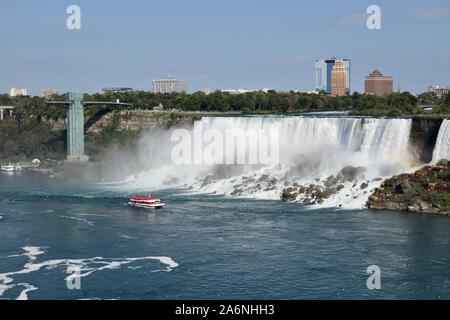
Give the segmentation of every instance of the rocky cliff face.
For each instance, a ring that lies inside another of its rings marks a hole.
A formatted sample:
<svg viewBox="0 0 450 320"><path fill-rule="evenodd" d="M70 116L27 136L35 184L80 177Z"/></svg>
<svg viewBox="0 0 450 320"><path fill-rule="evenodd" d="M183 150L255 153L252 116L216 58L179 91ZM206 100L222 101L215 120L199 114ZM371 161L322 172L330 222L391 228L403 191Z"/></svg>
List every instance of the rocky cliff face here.
<svg viewBox="0 0 450 320"><path fill-rule="evenodd" d="M412 151L422 163L430 163L433 157L433 152L436 142L437 137L439 133L439 130L443 120L440 118L427 118L419 117L417 118L413 118L410 138L411 140Z"/></svg>
<svg viewBox="0 0 450 320"><path fill-rule="evenodd" d="M130 110L132 111L109 112L96 119L86 117L85 122L85 126L88 133L99 133L105 128L115 126L117 130L130 130L137 131L142 129L155 128L169 128L177 126L181 127L192 126L195 120L201 118L193 114L171 113L157 113L146 110ZM53 131L61 131L66 130L66 119L44 119L43 117L42 121L50 125Z"/></svg>
<svg viewBox="0 0 450 320"><path fill-rule="evenodd" d="M53 119L46 119L42 118L42 122L46 123L50 126L53 131L61 131L66 130L66 119L58 118L57 120Z"/></svg>
<svg viewBox="0 0 450 320"><path fill-rule="evenodd" d="M103 116L96 122L88 128L88 133L99 133L102 129L115 125L117 130L131 130L135 131L143 129L156 128L169 128L177 126L179 127L192 126L195 120L195 116L172 113L157 113L145 110L135 110L131 111L123 111L115 113L114 112L108 113Z"/></svg>
<svg viewBox="0 0 450 320"><path fill-rule="evenodd" d="M426 166L412 174L403 174L387 180L370 196L366 206L372 209L393 210L397 210L421 213L436 213L450 216L450 172L449 161L445 160L441 160L434 166Z"/></svg>

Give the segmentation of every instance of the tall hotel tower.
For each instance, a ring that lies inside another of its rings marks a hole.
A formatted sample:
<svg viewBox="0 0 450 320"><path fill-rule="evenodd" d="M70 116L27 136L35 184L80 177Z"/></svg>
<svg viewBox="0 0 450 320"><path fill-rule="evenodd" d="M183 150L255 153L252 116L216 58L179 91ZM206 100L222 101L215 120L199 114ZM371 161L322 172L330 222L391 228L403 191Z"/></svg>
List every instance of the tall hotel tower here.
<svg viewBox="0 0 450 320"><path fill-rule="evenodd" d="M337 59L334 66L333 67L331 74L332 84L332 96L346 96L347 94L347 71L345 67L344 62L342 59Z"/></svg>
<svg viewBox="0 0 450 320"><path fill-rule="evenodd" d="M315 88L317 92L322 92L328 94L332 94L332 71L335 65L337 60L341 60L346 71L346 95L351 95L351 64L349 59L339 59L333 58L328 60L324 59L316 60L315 65Z"/></svg>

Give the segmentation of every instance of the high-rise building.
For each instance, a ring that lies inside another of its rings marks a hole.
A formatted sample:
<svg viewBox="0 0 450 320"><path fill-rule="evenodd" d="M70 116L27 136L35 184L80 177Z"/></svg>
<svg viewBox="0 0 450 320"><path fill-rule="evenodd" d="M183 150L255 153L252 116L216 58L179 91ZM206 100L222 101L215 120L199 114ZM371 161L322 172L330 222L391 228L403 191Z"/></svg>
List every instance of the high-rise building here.
<svg viewBox="0 0 450 320"><path fill-rule="evenodd" d="M26 96L27 94L27 89L23 88L16 88L14 87L10 89L10 95L11 97L20 96Z"/></svg>
<svg viewBox="0 0 450 320"><path fill-rule="evenodd" d="M365 77L365 94L372 94L378 96L382 96L388 94L393 94L393 76L384 76L379 70L374 70L370 75Z"/></svg>
<svg viewBox="0 0 450 320"><path fill-rule="evenodd" d="M41 96L45 98L49 98L53 96L54 95L58 95L59 93L60 92L56 89L46 89L42 91Z"/></svg>
<svg viewBox="0 0 450 320"><path fill-rule="evenodd" d="M347 71L345 67L344 62L342 59L336 59L335 63L331 72L332 86L332 90L331 94L334 96L343 96L347 95Z"/></svg>
<svg viewBox="0 0 450 320"><path fill-rule="evenodd" d="M445 95L450 94L450 87L443 87L435 85L432 85L427 88L427 92L431 92L436 93L437 96L440 97L447 96Z"/></svg>
<svg viewBox="0 0 450 320"><path fill-rule="evenodd" d="M184 80L180 80L169 77L169 78L158 80L153 80L153 93L176 93L187 92L187 81Z"/></svg>
<svg viewBox="0 0 450 320"><path fill-rule="evenodd" d="M315 65L315 88L317 92L323 92L328 94L332 94L332 71L335 64L338 59L342 61L347 73L346 82L346 94L351 94L351 64L349 59L339 59L333 58L331 59L324 59L316 60Z"/></svg>

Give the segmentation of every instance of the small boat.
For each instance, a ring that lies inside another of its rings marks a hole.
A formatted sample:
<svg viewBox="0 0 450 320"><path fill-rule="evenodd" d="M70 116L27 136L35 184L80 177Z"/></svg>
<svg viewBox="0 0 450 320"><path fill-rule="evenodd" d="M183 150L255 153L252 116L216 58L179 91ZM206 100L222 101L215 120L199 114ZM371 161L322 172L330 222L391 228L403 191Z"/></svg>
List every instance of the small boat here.
<svg viewBox="0 0 450 320"><path fill-rule="evenodd" d="M17 171L21 171L22 167L20 165L16 164L17 165L7 164L9 165L4 165L0 166L0 170L2 171L11 172Z"/></svg>
<svg viewBox="0 0 450 320"><path fill-rule="evenodd" d="M157 198L150 195L146 196L134 196L130 198L128 204L131 206L139 208L152 209L157 209L161 208L165 206L165 203L158 198Z"/></svg>

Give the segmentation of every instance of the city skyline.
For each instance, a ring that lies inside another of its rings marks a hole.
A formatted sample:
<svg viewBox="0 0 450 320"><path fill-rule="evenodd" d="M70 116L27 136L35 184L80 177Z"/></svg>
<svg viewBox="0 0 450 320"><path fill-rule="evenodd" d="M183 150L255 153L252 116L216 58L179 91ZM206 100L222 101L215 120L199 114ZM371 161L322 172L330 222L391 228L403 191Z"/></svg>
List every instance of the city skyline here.
<svg viewBox="0 0 450 320"><path fill-rule="evenodd" d="M401 83L402 90L416 93L425 92L430 84L450 85L450 45L444 41L436 41L431 35L450 28L450 6L447 1L433 0L425 4L418 1L378 1L382 14L382 30L367 30L366 23L368 2L352 0L342 4L325 1L309 4L287 1L276 3L265 1L247 1L243 3L232 0L212 6L207 1L161 3L136 1L132 4L77 1L82 13L81 30L68 30L65 25L68 2L43 1L36 3L21 1L3 3L0 15L2 19L1 38L5 44L0 50L0 66L3 75L0 79L0 92L8 93L11 87L27 88L30 95L38 95L44 88L57 88L62 92L74 90L86 92L98 92L105 86L127 86L140 90L151 90L152 80L170 74L189 82L189 92L199 91L203 88L260 88L269 87L279 91L290 90L310 91L314 89L314 61L323 57L346 57L352 61L352 91L364 92L364 77L374 69L386 70Z"/></svg>

